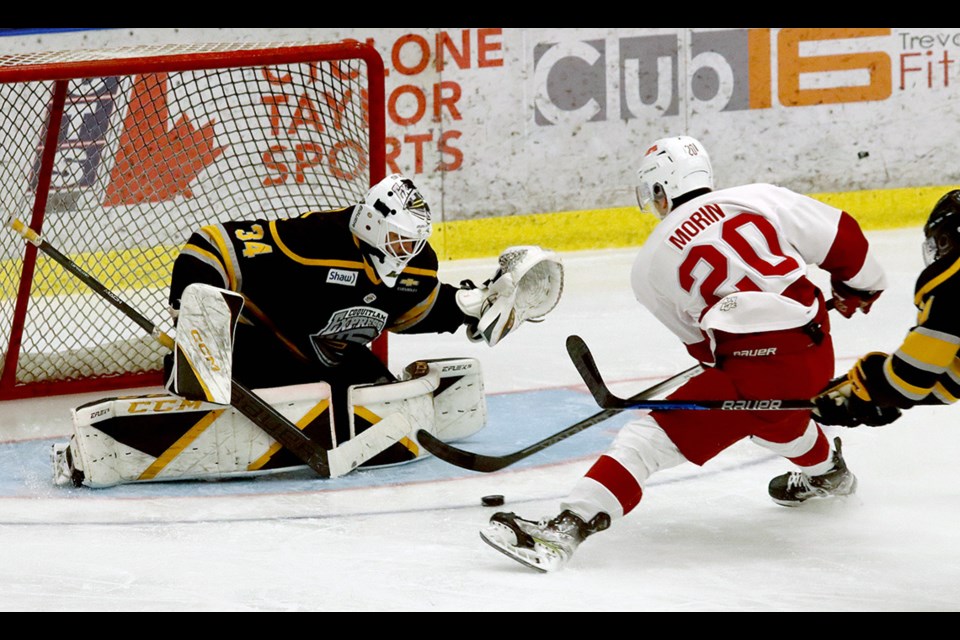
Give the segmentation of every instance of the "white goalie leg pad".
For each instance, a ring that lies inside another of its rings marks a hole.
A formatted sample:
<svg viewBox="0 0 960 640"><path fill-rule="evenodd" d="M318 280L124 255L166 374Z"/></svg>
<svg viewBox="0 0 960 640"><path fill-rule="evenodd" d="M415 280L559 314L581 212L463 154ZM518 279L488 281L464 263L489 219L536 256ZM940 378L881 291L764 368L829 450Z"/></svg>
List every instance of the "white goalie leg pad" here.
<svg viewBox="0 0 960 640"><path fill-rule="evenodd" d="M479 360L472 358L448 358L444 359L423 360L413 363L404 370L404 377L412 376L412 370L425 366L437 374L439 381L433 395L435 421L432 427L425 429L447 443L463 439L479 431L486 426L488 413L482 372Z"/></svg>
<svg viewBox="0 0 960 640"><path fill-rule="evenodd" d="M351 426L351 439L330 450L328 457L332 477L346 473L398 443L409 451L410 459L378 466L407 463L430 454L416 441L416 431L423 429L445 440L457 440L476 433L486 425L487 411L480 362L472 357L416 361L406 366L401 381L383 384L352 386L349 391ZM361 431L360 422L371 425Z"/></svg>
<svg viewBox="0 0 960 640"><path fill-rule="evenodd" d="M397 382L351 386L348 393L348 400L350 404L350 434L351 440L357 437L361 421L371 425L359 435L366 437L368 443L365 447L365 459L356 463L362 463L398 442L410 451L411 459L417 459L426 453L412 435L419 429L432 430L435 423L433 395L439 384L439 372L425 366L408 379ZM398 440L395 436L397 432L397 423L384 420L393 414L399 414L404 418L406 431Z"/></svg>
<svg viewBox="0 0 960 640"><path fill-rule="evenodd" d="M378 420L375 424L349 440L328 451L328 464L331 478L343 476L397 443L403 443L412 437L412 424L403 411L395 411Z"/></svg>
<svg viewBox="0 0 960 640"><path fill-rule="evenodd" d="M204 284L195 283L187 286L182 295L177 321L173 365L166 388L176 395L189 399L222 404L230 404L232 380L232 355L234 331L243 305L243 297L234 292Z"/></svg>
<svg viewBox="0 0 960 640"><path fill-rule="evenodd" d="M282 446L232 407L162 393L94 401L73 410L74 433L69 443L70 465L66 465L66 445L54 447L53 457L55 484L67 485L81 482L83 486L101 488L122 484L176 480L212 480L287 471L294 467L263 470L265 465ZM468 437L486 426L487 412L480 362L472 358L452 358L412 362L404 371L404 381L386 384L354 386L350 391L353 438L327 452L332 478L344 475L398 442L410 450L413 460L428 454L414 438L420 427L447 441ZM330 406L330 388L324 383L254 390L261 397L301 429L318 420L335 435ZM356 435L358 420L373 425Z"/></svg>
<svg viewBox="0 0 960 640"><path fill-rule="evenodd" d="M173 480L212 480L287 471L298 466L264 470L273 455L282 449L280 444L232 407L189 399L167 394L151 394L101 400L73 409L74 433L70 445L74 468L82 471L82 485L97 488L140 482L155 482ZM330 389L326 382L258 390L254 391L289 420L303 428L318 420L332 420L329 410ZM56 468L64 458L55 456L55 475L65 479L63 471Z"/></svg>
<svg viewBox="0 0 960 640"><path fill-rule="evenodd" d="M494 275L482 288L462 289L457 293L457 300L464 313L478 319L475 331L467 334L474 340L482 339L493 347L508 334L518 329L524 322L541 320L558 305L563 290L564 274L562 261L556 253L537 246L527 245L506 248L498 257L498 268Z"/></svg>

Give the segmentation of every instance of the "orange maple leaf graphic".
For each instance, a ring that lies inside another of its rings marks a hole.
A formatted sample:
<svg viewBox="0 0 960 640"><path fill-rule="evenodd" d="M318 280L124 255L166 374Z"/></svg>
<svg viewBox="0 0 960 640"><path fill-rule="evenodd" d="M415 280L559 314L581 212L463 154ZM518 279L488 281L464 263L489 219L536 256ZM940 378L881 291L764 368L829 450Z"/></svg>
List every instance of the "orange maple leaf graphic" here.
<svg viewBox="0 0 960 640"><path fill-rule="evenodd" d="M138 76L135 80L128 114L125 119L115 163L105 195L104 206L171 200L180 194L187 199L194 196L188 185L225 150L215 146L212 120L198 129L194 127L186 114L182 114L173 127L168 129L170 118L167 97L167 73Z"/></svg>

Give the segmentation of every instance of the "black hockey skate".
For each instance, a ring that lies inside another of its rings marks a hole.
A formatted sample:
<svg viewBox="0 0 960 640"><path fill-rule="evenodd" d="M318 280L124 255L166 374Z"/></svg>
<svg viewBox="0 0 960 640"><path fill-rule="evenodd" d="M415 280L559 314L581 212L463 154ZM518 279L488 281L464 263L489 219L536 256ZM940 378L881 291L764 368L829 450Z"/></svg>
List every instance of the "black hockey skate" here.
<svg viewBox="0 0 960 640"><path fill-rule="evenodd" d="M555 571L565 564L582 541L590 535L608 528L611 522L610 515L600 512L588 523L568 509L551 520L532 521L520 517L513 513L499 512L493 515L488 526L480 531L481 538L488 544L502 553L528 567L541 572Z"/></svg>
<svg viewBox="0 0 960 640"><path fill-rule="evenodd" d="M857 477L848 469L842 456L841 441L838 437L834 439L835 449L832 457L833 463L832 469L824 474L816 476L809 476L803 472L795 471L775 477L769 483L768 492L773 501L784 506L797 506L808 500L853 495L857 487Z"/></svg>

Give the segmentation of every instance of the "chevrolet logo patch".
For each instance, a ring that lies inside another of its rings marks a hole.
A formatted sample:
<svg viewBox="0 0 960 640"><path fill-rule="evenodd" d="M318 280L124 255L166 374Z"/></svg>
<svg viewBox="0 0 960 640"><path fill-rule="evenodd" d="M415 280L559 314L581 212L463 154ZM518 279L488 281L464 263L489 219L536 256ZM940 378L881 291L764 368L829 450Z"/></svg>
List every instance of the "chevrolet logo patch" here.
<svg viewBox="0 0 960 640"><path fill-rule="evenodd" d="M405 279L399 280L399 284L403 286L415 286L418 284L418 280L413 278L403 278Z"/></svg>

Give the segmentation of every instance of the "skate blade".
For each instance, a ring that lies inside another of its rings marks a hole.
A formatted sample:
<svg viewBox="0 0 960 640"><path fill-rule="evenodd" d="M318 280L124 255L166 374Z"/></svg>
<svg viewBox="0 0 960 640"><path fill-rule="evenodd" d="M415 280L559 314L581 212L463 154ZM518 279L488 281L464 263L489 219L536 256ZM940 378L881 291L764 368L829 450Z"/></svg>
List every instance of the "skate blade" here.
<svg viewBox="0 0 960 640"><path fill-rule="evenodd" d="M801 501L795 501L779 500L771 496L771 500L779 505L791 508L799 507L809 503L815 503L835 501L838 502L845 502L851 500L856 496L857 480L855 479L844 493L829 493L813 495Z"/></svg>
<svg viewBox="0 0 960 640"><path fill-rule="evenodd" d="M515 539L513 531L502 525L494 524L480 531L480 537L487 544L508 557L529 568L541 573L553 572L562 567L564 563L561 559L539 554L533 549L522 548L514 546L509 540Z"/></svg>

